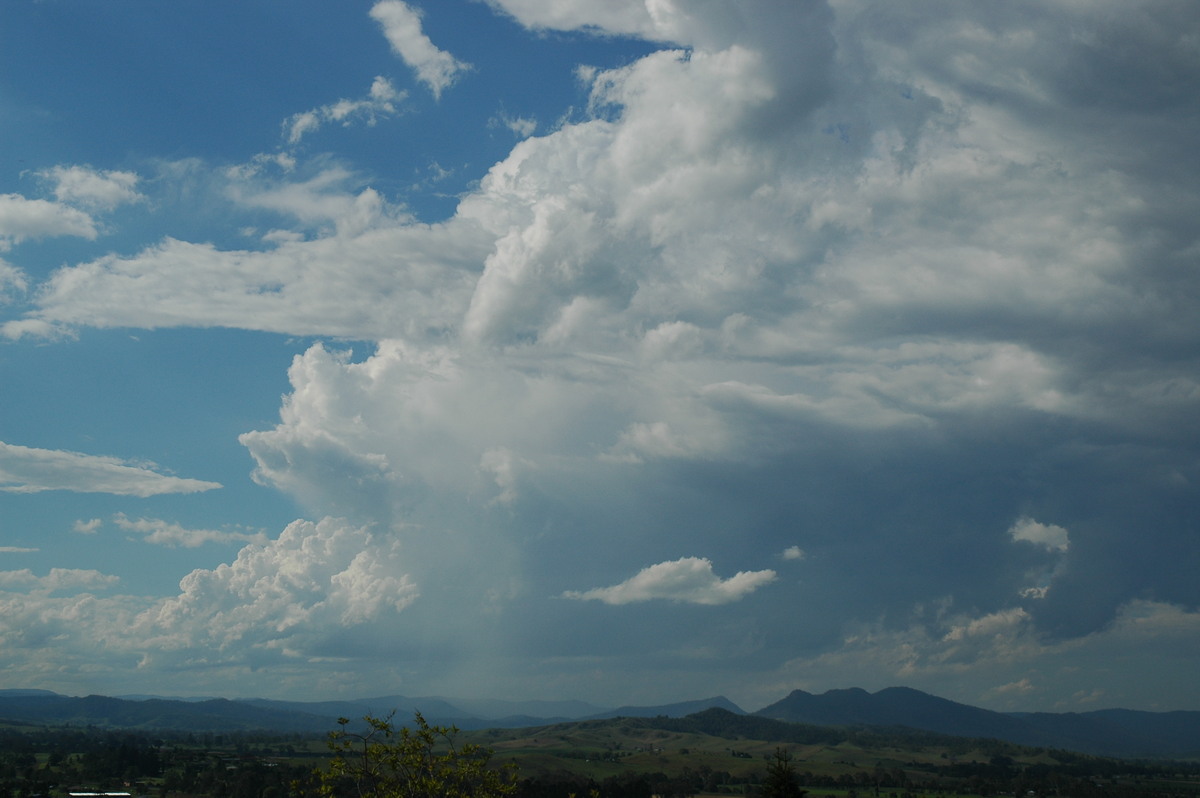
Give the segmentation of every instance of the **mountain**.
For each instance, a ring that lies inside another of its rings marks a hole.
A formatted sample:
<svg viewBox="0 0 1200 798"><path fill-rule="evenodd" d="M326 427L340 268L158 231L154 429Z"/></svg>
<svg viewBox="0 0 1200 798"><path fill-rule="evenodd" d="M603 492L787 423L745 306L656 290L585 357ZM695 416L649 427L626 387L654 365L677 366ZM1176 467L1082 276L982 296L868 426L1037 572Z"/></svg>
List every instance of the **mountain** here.
<svg viewBox="0 0 1200 798"><path fill-rule="evenodd" d="M723 709L738 715L745 715L744 711L723 695L711 698L657 706L626 706L589 716L587 719L604 719L620 717L656 717L661 716L679 718L711 708Z"/></svg>
<svg viewBox="0 0 1200 798"><path fill-rule="evenodd" d="M626 706L607 711L579 702L512 702L431 697L415 698L396 695L341 701L304 702L257 699L171 699L139 696L134 700L101 696L70 697L43 690L0 690L0 719L39 724L214 732L261 731L323 734L335 728L339 717L360 721L365 714L384 716L394 711L400 723L419 710L430 723L465 729L533 727L577 720L601 720L615 717L681 719L707 733L784 741L819 740L821 727L904 728L947 736L995 739L1018 744L1118 757L1200 757L1200 712L1186 711L1161 713L1114 709L1080 713L1000 713L966 705L908 688L894 687L871 693L857 688L833 690L817 695L800 690L750 715L724 696L657 706Z"/></svg>
<svg viewBox="0 0 1200 798"><path fill-rule="evenodd" d="M410 719L417 710L432 724L456 726L464 730L494 727L527 727L571 719L560 715L541 716L517 711L499 717L481 718L445 699L431 697L415 698L397 695L352 700L307 702L260 699L203 699L167 698L141 695L119 698L101 696L71 697L43 690L0 690L0 719L25 722L113 728L168 729L184 731L225 732L258 730L309 733L325 733L335 728L340 717L359 722L366 714L383 717L393 713L401 724ZM600 708L580 702L537 702L495 702L490 705L492 712L524 709L537 711L539 703L546 709L592 712Z"/></svg>
<svg viewBox="0 0 1200 798"><path fill-rule="evenodd" d="M264 708L315 714L328 718L326 728L331 728L338 718L357 720L368 714L378 717L394 714L402 723L418 711L431 723L454 726L466 730L494 727L517 728L571 720L603 710L583 702L532 701L528 702L430 697L411 697L393 695L375 698L317 702L280 701L263 699L243 699L245 703Z"/></svg>
<svg viewBox="0 0 1200 798"><path fill-rule="evenodd" d="M0 689L0 699L5 698L42 697L55 696L58 694L48 690L34 689Z"/></svg>
<svg viewBox="0 0 1200 798"><path fill-rule="evenodd" d="M796 723L849 726L905 726L958 736L1006 739L1026 734L1027 726L1019 719L930 695L910 688L891 687L872 694L859 688L832 690L818 696L798 689L780 701L758 711L757 715ZM1022 744L1041 745L1047 743L1021 740Z"/></svg>
<svg viewBox="0 0 1200 798"><path fill-rule="evenodd" d="M17 696L0 694L0 718L38 723L118 728L169 729L189 731L267 730L297 732L316 732L331 729L330 720L315 715L264 708L224 699L189 702L162 699L128 700L95 695L83 697L71 697L51 693L47 694Z"/></svg>
<svg viewBox="0 0 1200 798"><path fill-rule="evenodd" d="M442 699L434 698L413 698L397 695L372 698L336 701L306 702L260 699L239 699L239 703L267 709L312 714L334 719L345 717L353 720L362 718L366 714L381 717L394 713L401 720L410 719L414 712L420 711L427 719L436 718L438 723L473 718L470 714Z"/></svg>
<svg viewBox="0 0 1200 798"><path fill-rule="evenodd" d="M1200 712L1153 713L1128 710L1105 710L1083 713L999 713L940 698L910 688L892 687L873 694L857 688L832 690L818 696L799 690L753 714L787 722L828 726L900 726L954 736L996 739L1028 746L1053 747L1106 756L1190 756L1200 753Z"/></svg>
<svg viewBox="0 0 1200 798"><path fill-rule="evenodd" d="M586 718L604 713L606 709L581 701L562 701L540 700L518 701L494 699L478 699L440 698L445 702L458 708L477 718L488 720L511 718L519 716L556 721Z"/></svg>
<svg viewBox="0 0 1200 798"><path fill-rule="evenodd" d="M30 722L105 727L174 729L188 731L237 731L260 730L323 733L335 728L339 717L359 721L364 715L385 716L394 713L401 723L418 711L432 724L456 726L465 730L495 727L510 728L529 727L583 718L682 716L715 706L740 715L746 713L724 697L650 707L628 706L610 712L583 702L507 702L428 697L416 698L398 695L348 700L308 702L261 699L170 699L140 695L129 698L94 696L79 698L60 695L49 691L13 690L0 692L0 718Z"/></svg>

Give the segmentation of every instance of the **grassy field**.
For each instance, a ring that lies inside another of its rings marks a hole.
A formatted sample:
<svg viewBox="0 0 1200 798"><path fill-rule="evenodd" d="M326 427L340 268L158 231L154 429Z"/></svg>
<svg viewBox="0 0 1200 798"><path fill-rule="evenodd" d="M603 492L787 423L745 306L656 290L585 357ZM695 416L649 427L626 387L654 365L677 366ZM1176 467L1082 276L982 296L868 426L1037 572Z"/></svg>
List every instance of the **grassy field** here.
<svg viewBox="0 0 1200 798"><path fill-rule="evenodd" d="M944 766L959 762L987 763L994 754L982 748L963 750L961 746L903 747L867 747L849 742L804 745L743 738L736 739L653 728L641 719L619 719L555 725L533 729L497 730L463 733L463 739L492 748L495 762L515 761L523 776L534 777L557 773L572 773L598 780L627 773L661 772L671 777L690 772L718 771L739 779L760 777L766 770L768 761L780 747L791 755L797 772L834 777L879 769L901 770L915 777L925 771L921 766ZM1055 761L1044 752L1023 752L1010 747L1015 755L1011 757L1015 765L1051 764Z"/></svg>

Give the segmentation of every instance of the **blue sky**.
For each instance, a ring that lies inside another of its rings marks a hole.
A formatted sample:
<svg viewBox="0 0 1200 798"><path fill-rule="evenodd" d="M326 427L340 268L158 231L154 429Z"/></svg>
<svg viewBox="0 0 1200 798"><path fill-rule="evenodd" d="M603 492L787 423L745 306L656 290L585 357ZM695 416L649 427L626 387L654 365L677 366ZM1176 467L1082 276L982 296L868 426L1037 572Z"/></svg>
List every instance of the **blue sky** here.
<svg viewBox="0 0 1200 798"><path fill-rule="evenodd" d="M1200 117L1200 13L1191 2L939 3L509 0L181 3L14 0L0 8L0 649L5 685L68 692L323 698L405 693L655 704L721 693L754 710L796 689L906 685L998 710L1200 709L1193 668L1200 654L1200 412L1197 121Z"/></svg>

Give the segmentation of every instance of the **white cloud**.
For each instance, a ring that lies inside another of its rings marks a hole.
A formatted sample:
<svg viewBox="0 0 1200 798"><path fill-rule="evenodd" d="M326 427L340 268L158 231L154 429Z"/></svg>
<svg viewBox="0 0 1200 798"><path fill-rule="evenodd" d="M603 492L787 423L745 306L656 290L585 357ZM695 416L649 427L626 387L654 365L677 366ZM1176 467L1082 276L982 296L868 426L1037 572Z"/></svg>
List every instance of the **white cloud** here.
<svg viewBox="0 0 1200 798"><path fill-rule="evenodd" d="M83 326L224 326L377 342L364 358L314 346L295 360L279 425L241 438L257 462L256 476L318 511L372 518L391 531L420 511L428 540L443 534L486 564L511 595L547 577L489 555L542 534L560 552L587 538L569 504L598 529L630 508L654 508L684 550L714 551L729 531L696 529L681 497L720 500L754 515L748 528L772 531L797 494L836 525L834 475L882 486L923 473L972 472L959 446L1001 473L1010 447L1055 466L1029 469L1061 487L1070 472L1049 454L1061 429L1151 429L1150 445L1186 484L1194 458L1168 448L1176 427L1195 429L1194 291L1186 264L1194 260L1195 233L1154 222L1197 215L1187 158L1166 158L1173 168L1142 172L1137 159L1172 137L1194 142L1190 113L1144 112L1143 98L1091 125L1119 88L1080 100L1078 75L1104 72L1085 42L1095 29L1075 6L1022 5L1015 22L965 3L939 7L939 14L839 1L834 20L821 3L495 2L530 27L595 27L692 48L654 53L613 71L590 70L592 118L516 144L442 224L420 225L341 168L270 183L255 166L228 174L228 196L241 208L278 213L292 229L271 229L260 252L168 239L130 255L110 255L60 270L35 293L32 312L4 328L11 335ZM981 556L966 566L980 610L900 632L880 622L811 671L833 679L858 656L863 673L938 678L961 672L996 674L990 685L1020 683L1016 664L1047 650L1030 631L1061 589L1027 588L1039 607L1011 608L1014 578ZM741 588L694 558L652 566L624 584L566 595L603 601L724 596ZM436 94L453 79L455 62L427 41L410 7L379 2L374 16ZM1174 52L1169 28L1138 6L1137 47L1102 49L1114 58ZM1061 553L1070 547L1067 529L1027 519L1014 523L1009 538ZM301 650L310 643L261 631L286 613L283 600L248 620L253 645ZM232 607L233 584L206 571L177 606L201 617L205 584ZM367 100L332 105L295 119L292 131L356 117ZM889 615L896 602L871 586L844 613ZM888 533L919 538L954 525L914 515ZM859 572L822 550L830 595ZM790 560L793 526L756 542ZM233 661L237 642L207 631ZM890 446L913 452L900 466L884 451ZM918 565L929 557L915 542L904 548ZM892 530L884 518L869 515L862 527ZM427 550L410 567L437 570ZM1164 76L1186 71L1150 59Z"/></svg>
<svg viewBox="0 0 1200 798"><path fill-rule="evenodd" d="M130 519L123 514L118 514L112 520L120 529L143 534L145 542L170 547L196 548L209 543L227 544L232 543L266 543L267 539L263 532L237 532L225 530L189 529L177 524L158 519L141 518L134 520Z"/></svg>
<svg viewBox="0 0 1200 798"><path fill-rule="evenodd" d="M397 105L405 99L406 93L398 90L384 77L376 76L366 97L358 100L341 99L337 102L293 115L284 123L285 137L290 145L298 144L304 136L315 131L327 122L337 122L347 127L355 121L362 120L369 126L374 126L379 120L398 113Z"/></svg>
<svg viewBox="0 0 1200 798"><path fill-rule="evenodd" d="M798 546L794 545L788 547L783 551L781 556L786 560L801 560L805 558L805 552Z"/></svg>
<svg viewBox="0 0 1200 798"><path fill-rule="evenodd" d="M0 546L0 553L7 553L11 554L24 553L34 553L40 550L37 548L9 546Z"/></svg>
<svg viewBox="0 0 1200 798"><path fill-rule="evenodd" d="M8 249L11 245L25 240L57 236L74 236L92 240L98 237L98 230L94 221L87 213L67 205L40 199L29 199L16 194L0 194L0 252Z"/></svg>
<svg viewBox="0 0 1200 798"><path fill-rule="evenodd" d="M1051 551L1066 552L1070 544L1068 530L1060 526L1040 523L1030 517L1022 516L1009 528L1008 533L1014 541L1024 541L1044 548Z"/></svg>
<svg viewBox="0 0 1200 798"><path fill-rule="evenodd" d="M549 3L542 0L487 0L491 5L511 15L526 27L569 30L591 27L612 33L633 34L649 36L655 32L654 16L643 0L617 0L600 4L579 0L563 0ZM671 9L669 5L659 3L658 8Z"/></svg>
<svg viewBox="0 0 1200 798"><path fill-rule="evenodd" d="M0 258L0 306L10 302L15 295L24 293L28 287L26 277L22 271L4 260Z"/></svg>
<svg viewBox="0 0 1200 798"><path fill-rule="evenodd" d="M1028 676L1017 681L996 687L987 694L991 696L1003 696L1011 694L1023 694L1032 692L1037 688Z"/></svg>
<svg viewBox="0 0 1200 798"><path fill-rule="evenodd" d="M89 166L74 165L68 166L60 165L37 172L38 176L53 184L53 193L59 202L78 205L101 210L110 210L122 204L140 201L146 198L135 189L141 178L135 172L113 170L107 171L96 170Z"/></svg>
<svg viewBox="0 0 1200 798"><path fill-rule="evenodd" d="M62 490L91 493L106 493L144 497L172 493L195 493L222 487L217 483L164 475L140 464L131 464L116 458L83 454L69 451L37 449L0 442L0 491L15 493L31 493L49 490Z"/></svg>
<svg viewBox="0 0 1200 798"><path fill-rule="evenodd" d="M398 542L328 519L315 523L296 521L273 540L244 547L234 561L211 570L195 570L181 581L179 594L165 598L93 594L117 586L119 578L92 570L54 569L42 577L26 569L0 572L0 643L6 654L6 673L27 683L50 683L57 672L80 691L104 679L108 684L141 685L176 691L229 693L231 679L244 685L245 694L277 694L286 681L300 694L327 688L333 694L340 679L364 695L382 679L399 678L387 662L371 663L369 650L391 650L395 617L415 601L419 591L400 565ZM354 664L342 670L339 660Z"/></svg>
<svg viewBox="0 0 1200 798"><path fill-rule="evenodd" d="M712 3L701 9L686 0L611 0L602 4L583 0L487 0L490 4L511 15L528 28L566 30L587 29L609 34L636 36L650 40L689 45L713 44L720 39L721 31L737 30L742 22L736 9Z"/></svg>
<svg viewBox="0 0 1200 798"><path fill-rule="evenodd" d="M82 519L76 520L72 527L73 531L82 534L88 535L95 534L103 524L102 520L98 518L93 518L86 521Z"/></svg>
<svg viewBox="0 0 1200 798"><path fill-rule="evenodd" d="M536 131L538 123L535 118L515 117L505 112L502 112L489 120L489 127L504 127L511 131L517 137L523 139L529 137Z"/></svg>
<svg viewBox="0 0 1200 798"><path fill-rule="evenodd" d="M721 579L714 573L711 561L705 558L686 557L678 560L665 562L647 567L628 580L613 586L582 591L566 591L562 597L581 600L597 600L607 604L618 605L659 599L683 603L718 605L737 601L762 586L775 580L777 574L771 570L740 572L727 579Z"/></svg>
<svg viewBox="0 0 1200 798"><path fill-rule="evenodd" d="M264 251L222 251L209 244L196 244L169 238L130 257L112 255L56 272L45 285L42 306L32 317L6 323L5 334L52 334L62 326L225 327L362 339L421 334L454 326L469 298L477 262L488 243L470 223L428 227L397 225L387 217L375 192L344 196L315 193L304 184L293 189L246 194L243 201L283 211L316 223L332 219L332 235L315 239L276 238L277 247ZM339 270L326 268L338 262Z"/></svg>
<svg viewBox="0 0 1200 798"><path fill-rule="evenodd" d="M1150 380L1116 366L1102 380L1084 379L1046 331L1106 319L1155 327L1174 317L1131 293L1119 230L1139 189L1117 171L1076 169L1068 182L1037 160L1053 143L1009 117L976 121L958 95L932 96L884 81L856 87L862 102L844 107L821 91L836 65L821 25L799 26L813 8L799 2L786 10L811 42L777 42L780 10L741 4L725 34L696 34L693 53L660 52L592 78L598 118L519 143L443 225L421 226L395 212L372 190L350 191L339 169L296 183L235 183L232 195L243 205L283 212L320 232L315 240L297 240L275 230L269 252L228 251L169 239L130 258L112 256L60 271L41 291L36 311L5 326L8 335L54 331L57 325L228 326L373 340L459 337L465 346L521 347L523 356L596 350L646 368L644 384L679 415L629 417L624 441L604 441L609 455L632 462L672 451L708 458L753 431L742 425L829 421L868 430L917 425L1001 409L1134 423L1129 407L1154 403L1162 415L1181 414L1199 381L1182 371ZM719 31L725 11L661 4L658 21L695 18L698 30ZM959 330L971 318L989 319L991 334L964 339ZM562 25L587 23L585 6L557 6ZM825 60L812 70L784 68L799 56ZM631 4L612 13L647 20L645 5ZM842 142L840 119L862 133ZM996 129L1005 129L1009 145L996 146Z"/></svg>
<svg viewBox="0 0 1200 798"><path fill-rule="evenodd" d="M1186 691L1188 663L1195 654L1195 636L1200 629L1200 614L1165 602L1133 600L1119 607L1111 626L1070 640L1050 640L1038 632L1030 615L1016 607L982 615L947 613L937 618L918 618L910 625L890 629L878 624L859 625L846 635L839 646L824 654L794 659L781 669L778 686L852 684L874 689L903 684L968 703L1006 710L1044 709L1054 697L1063 696L1055 711L1084 710L1091 697L1101 691L1111 697L1112 706L1150 706L1164 684Z"/></svg>
<svg viewBox="0 0 1200 798"><path fill-rule="evenodd" d="M418 78L427 85L435 97L439 97L442 91L452 85L461 74L471 68L469 64L457 60L450 54L437 48L423 31L420 14L401 0L383 0L372 7L370 14L381 26L393 50L408 65L417 72Z"/></svg>
<svg viewBox="0 0 1200 798"><path fill-rule="evenodd" d="M69 590L102 589L113 586L120 581L118 577L90 569L74 569L52 568L46 576L37 576L29 569L14 571L0 571L0 591L10 591L15 590L42 593Z"/></svg>
<svg viewBox="0 0 1200 798"><path fill-rule="evenodd" d="M315 657L343 628L364 624L401 611L417 599L419 591L409 576L401 570L399 542L326 518L318 523L297 521L288 526L275 541L243 548L234 562L211 570L195 570L181 581L179 595L140 615L133 632L147 644L147 659L189 660L194 659L266 660Z"/></svg>

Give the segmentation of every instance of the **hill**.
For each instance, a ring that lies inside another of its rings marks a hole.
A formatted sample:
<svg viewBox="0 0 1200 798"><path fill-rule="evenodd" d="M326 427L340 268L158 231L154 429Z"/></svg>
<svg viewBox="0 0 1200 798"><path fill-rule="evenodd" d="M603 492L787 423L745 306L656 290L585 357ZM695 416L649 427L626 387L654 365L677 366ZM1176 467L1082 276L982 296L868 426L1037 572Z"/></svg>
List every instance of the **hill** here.
<svg viewBox="0 0 1200 798"><path fill-rule="evenodd" d="M125 699L100 696L70 697L42 690L0 690L0 719L28 723L134 729L163 729L212 732L257 731L323 734L335 727L339 716L357 720L368 714L383 716L393 711L401 722L419 710L430 722L470 730L492 728L523 728L581 719L567 713L587 713L589 719L630 718L692 719L720 725L697 729L707 734L801 742L813 737L813 728L879 729L894 735L899 727L929 734L981 739L1115 757L1200 757L1200 712L1147 712L1113 709L1082 713L1001 713L970 706L901 686L870 693L860 689L832 690L818 696L798 689L777 702L749 715L724 696L657 706L626 706L607 711L581 702L512 702L394 695L342 701L302 702L259 699L234 700L220 699L192 700L153 698ZM796 730L762 723L803 724L805 740L795 739Z"/></svg>
<svg viewBox="0 0 1200 798"><path fill-rule="evenodd" d="M798 689L783 699L758 711L757 715L791 722L829 726L878 727L900 726L963 737L996 739L1023 745L1059 748L1106 756L1137 757L1190 757L1200 755L1200 712L1153 713L1128 710L1103 710L1085 713L999 713L940 698L909 688L891 687L872 694L860 689L832 690L818 696Z"/></svg>
<svg viewBox="0 0 1200 798"><path fill-rule="evenodd" d="M528 727L575 719L564 714L578 712L600 715L679 717L715 705L740 714L744 712L725 697L649 707L630 706L603 714L598 707L580 702L537 702L463 701L465 705L489 715L482 718L457 705L454 699L394 695L352 700L305 702L258 699L171 699L147 697L119 698L100 696L72 697L42 690L0 690L0 719L47 724L137 729L169 729L183 731L261 731L323 733L335 728L338 718L360 719L365 715L385 716L393 712L402 721L419 710L430 722L464 729ZM565 713L561 715L541 716L522 714L520 710Z"/></svg>
<svg viewBox="0 0 1200 798"><path fill-rule="evenodd" d="M469 739L492 749L498 762L513 762L520 770L525 795L537 797L590 794L624 796L710 794L742 795L754 792L779 748L786 749L800 780L811 795L930 793L1099 795L1097 784L1103 782L1105 795L1149 796L1191 794L1199 788L1200 766L1168 762L1157 765L1021 746L994 740L960 738L903 728L853 728L796 724L714 708L682 718L620 718L592 720L523 729L495 729L468 733Z"/></svg>
<svg viewBox="0 0 1200 798"><path fill-rule="evenodd" d="M626 706L593 715L588 719L599 719L623 717L664 717L679 718L714 707L739 715L747 714L742 709L724 696L718 696L712 698L654 706Z"/></svg>

